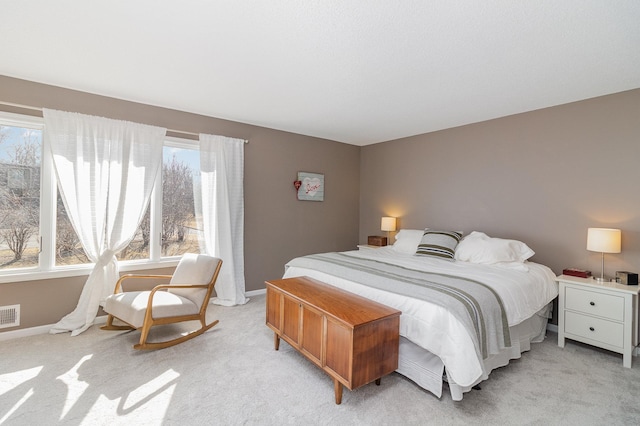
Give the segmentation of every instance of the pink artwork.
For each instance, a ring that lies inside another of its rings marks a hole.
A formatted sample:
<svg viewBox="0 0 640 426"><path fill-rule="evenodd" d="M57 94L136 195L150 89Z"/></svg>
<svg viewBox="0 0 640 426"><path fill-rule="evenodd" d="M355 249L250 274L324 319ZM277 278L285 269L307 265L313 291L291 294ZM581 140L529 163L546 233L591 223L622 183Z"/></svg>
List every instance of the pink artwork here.
<svg viewBox="0 0 640 426"><path fill-rule="evenodd" d="M315 201L323 201L324 197L324 174L302 172L298 172L298 179L293 183L297 190L297 196L298 200Z"/></svg>

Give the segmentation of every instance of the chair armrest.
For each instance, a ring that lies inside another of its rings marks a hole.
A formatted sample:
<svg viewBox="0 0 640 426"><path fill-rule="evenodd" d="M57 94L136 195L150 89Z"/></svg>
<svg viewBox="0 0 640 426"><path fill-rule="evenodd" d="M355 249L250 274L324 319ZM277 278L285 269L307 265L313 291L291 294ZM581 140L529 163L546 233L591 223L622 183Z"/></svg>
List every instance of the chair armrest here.
<svg viewBox="0 0 640 426"><path fill-rule="evenodd" d="M154 287L149 294L147 306L147 311L153 319L152 311L153 303L153 297L157 291L172 288L170 289L187 288L208 288L210 284L198 285L180 285L162 284Z"/></svg>
<svg viewBox="0 0 640 426"><path fill-rule="evenodd" d="M166 284L162 284L154 287L151 291L150 295L150 299L152 298L154 293L159 290L172 288L170 289L176 289L183 288L181 289L194 288L208 288L209 286L208 284L200 285L184 285Z"/></svg>
<svg viewBox="0 0 640 426"><path fill-rule="evenodd" d="M151 275L126 274L120 277L116 283L114 291L114 295L122 291L122 285L125 280L130 279L171 279L173 275L157 275L159 274Z"/></svg>

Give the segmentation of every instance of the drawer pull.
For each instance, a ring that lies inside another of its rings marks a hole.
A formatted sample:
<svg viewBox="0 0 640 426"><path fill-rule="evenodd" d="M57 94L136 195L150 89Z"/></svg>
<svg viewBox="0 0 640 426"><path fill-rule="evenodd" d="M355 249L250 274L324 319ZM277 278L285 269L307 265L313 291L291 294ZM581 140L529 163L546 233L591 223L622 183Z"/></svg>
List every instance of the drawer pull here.
<svg viewBox="0 0 640 426"><path fill-rule="evenodd" d="M590 332L591 331L595 331L594 327L589 327Z"/></svg>
<svg viewBox="0 0 640 426"><path fill-rule="evenodd" d="M591 301L589 304L592 306L595 306L595 302Z"/></svg>

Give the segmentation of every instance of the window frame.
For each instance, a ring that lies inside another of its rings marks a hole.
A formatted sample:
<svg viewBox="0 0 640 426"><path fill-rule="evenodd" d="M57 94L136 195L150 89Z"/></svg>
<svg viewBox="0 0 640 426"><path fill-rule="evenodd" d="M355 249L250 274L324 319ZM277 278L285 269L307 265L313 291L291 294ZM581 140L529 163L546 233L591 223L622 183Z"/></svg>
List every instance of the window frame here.
<svg viewBox="0 0 640 426"><path fill-rule="evenodd" d="M57 187L52 155L46 141L44 121L42 117L25 115L8 112L0 111L0 125L11 126L38 130L42 132L40 183L40 227L39 231L40 245L40 253L38 266L12 269L0 270L0 284L27 281L41 280L88 275L94 267L93 263L70 265L55 265L56 230L56 209ZM159 166L149 206L151 227L149 258L119 261L119 268L121 272L135 271L173 267L178 264L180 256L162 257L161 252L162 200L162 167ZM163 148L170 147L200 150L199 140L185 139L166 135L163 141Z"/></svg>

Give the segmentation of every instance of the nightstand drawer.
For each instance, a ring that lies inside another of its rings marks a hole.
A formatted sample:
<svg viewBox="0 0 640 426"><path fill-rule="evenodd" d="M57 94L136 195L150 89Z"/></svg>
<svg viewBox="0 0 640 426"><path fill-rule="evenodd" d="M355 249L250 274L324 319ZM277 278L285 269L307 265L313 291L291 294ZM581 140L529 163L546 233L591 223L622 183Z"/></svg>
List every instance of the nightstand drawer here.
<svg viewBox="0 0 640 426"><path fill-rule="evenodd" d="M565 321L564 332L617 347L623 348L624 344L624 324L609 321L573 312L567 311L565 314Z"/></svg>
<svg viewBox="0 0 640 426"><path fill-rule="evenodd" d="M624 321L624 297L607 294L586 290L567 287L565 295L565 308L568 309L617 321Z"/></svg>

